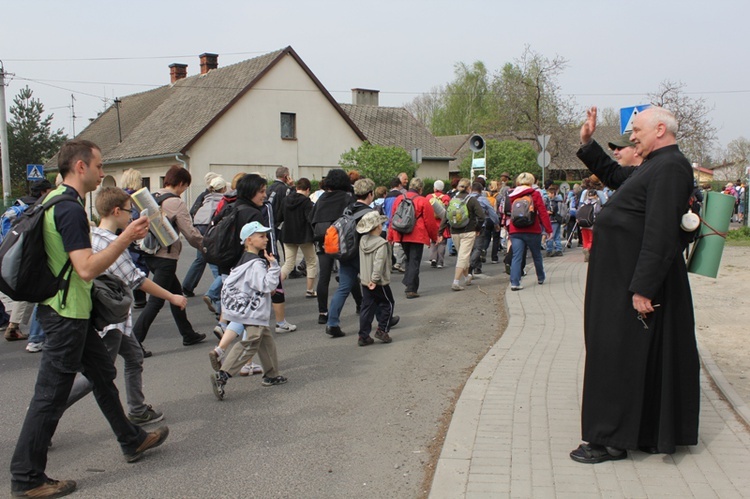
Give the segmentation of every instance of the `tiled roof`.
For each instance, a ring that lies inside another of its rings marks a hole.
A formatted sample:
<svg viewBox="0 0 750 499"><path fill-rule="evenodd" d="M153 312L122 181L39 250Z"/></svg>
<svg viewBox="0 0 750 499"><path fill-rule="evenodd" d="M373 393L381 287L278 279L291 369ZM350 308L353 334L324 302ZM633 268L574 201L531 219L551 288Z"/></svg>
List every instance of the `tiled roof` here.
<svg viewBox="0 0 750 499"><path fill-rule="evenodd" d="M255 82L274 66L285 55L291 55L310 76L326 97L360 137L364 137L291 47L270 53L232 65L215 69L203 75L195 75L156 89L122 98L119 109L122 137L122 142L119 141L117 110L113 105L89 125L77 138L89 140L100 146L105 164L109 162L183 153L227 110L251 88ZM57 167L55 157L46 166Z"/></svg>
<svg viewBox="0 0 750 499"><path fill-rule="evenodd" d="M363 105L338 104L363 133L367 140L373 144L384 146L398 146L409 152L415 148L421 148L423 158L440 159L449 159L453 157L436 139L427 129L424 125L415 118L405 108L386 107Z"/></svg>

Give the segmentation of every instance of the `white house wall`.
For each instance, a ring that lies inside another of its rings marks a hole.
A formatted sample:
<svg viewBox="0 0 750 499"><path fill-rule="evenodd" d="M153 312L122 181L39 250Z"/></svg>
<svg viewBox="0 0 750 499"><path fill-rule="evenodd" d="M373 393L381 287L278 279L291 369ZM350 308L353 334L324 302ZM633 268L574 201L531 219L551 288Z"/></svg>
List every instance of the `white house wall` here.
<svg viewBox="0 0 750 499"><path fill-rule="evenodd" d="M260 172L272 179L277 167L286 166L290 168L295 179L304 176L319 180L322 174L330 168L337 166L342 153L363 143L347 123L293 58L288 54L280 61L216 122L188 151L190 169L194 179L201 179L208 170L220 173L229 181L237 172ZM296 140L282 139L280 131L280 116L282 112L296 114ZM195 181L191 187L193 197L204 187Z"/></svg>

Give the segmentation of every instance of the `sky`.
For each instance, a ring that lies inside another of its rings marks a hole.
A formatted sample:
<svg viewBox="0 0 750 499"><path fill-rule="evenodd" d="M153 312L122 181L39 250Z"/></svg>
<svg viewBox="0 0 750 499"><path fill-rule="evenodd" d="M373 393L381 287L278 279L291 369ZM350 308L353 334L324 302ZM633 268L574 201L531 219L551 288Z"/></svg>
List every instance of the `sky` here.
<svg viewBox="0 0 750 499"><path fill-rule="evenodd" d="M562 94L573 96L583 121L587 106L619 108L643 104L665 79L685 84L683 89L691 98L706 98L721 147L739 137L750 138L750 66L748 62L750 3L746 0L683 1L539 0L406 0L348 1L332 0L271 2L254 0L174 1L170 0L88 1L5 0L0 6L0 59L7 74L6 107L26 84L54 117L53 127L79 132L114 99L169 83L169 63L188 63L188 76L200 73L198 54L217 53L222 67L291 45L338 102L351 103L351 88L380 89L380 106L402 106L420 94L453 80L455 63L482 61L491 73L520 57L526 46L550 59L561 55L569 64L558 80Z"/></svg>

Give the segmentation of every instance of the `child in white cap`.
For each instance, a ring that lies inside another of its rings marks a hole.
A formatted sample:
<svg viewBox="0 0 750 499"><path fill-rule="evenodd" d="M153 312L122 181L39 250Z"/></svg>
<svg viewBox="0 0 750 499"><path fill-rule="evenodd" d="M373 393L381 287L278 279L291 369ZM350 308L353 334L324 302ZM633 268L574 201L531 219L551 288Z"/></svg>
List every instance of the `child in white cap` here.
<svg viewBox="0 0 750 499"><path fill-rule="evenodd" d="M276 289L280 275L280 267L273 255L264 253L268 240L268 233L271 229L254 220L243 226L239 236L245 247L245 252L224 283L221 294L222 313L225 319L230 321L229 329L244 331L241 340L229 352L219 371L212 374L211 380L214 393L219 400L224 399L224 387L228 379L238 374L247 361L257 353L263 368L263 386L273 386L286 383L287 379L279 374L276 347L269 323L272 306L270 293Z"/></svg>

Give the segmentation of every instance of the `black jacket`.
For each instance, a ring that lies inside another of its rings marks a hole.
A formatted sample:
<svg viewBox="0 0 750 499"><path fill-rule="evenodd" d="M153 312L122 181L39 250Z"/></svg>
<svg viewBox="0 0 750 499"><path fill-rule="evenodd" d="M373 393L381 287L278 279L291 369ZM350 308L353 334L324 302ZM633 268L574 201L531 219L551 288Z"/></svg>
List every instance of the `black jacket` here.
<svg viewBox="0 0 750 499"><path fill-rule="evenodd" d="M283 201L290 192L291 188L285 183L277 179L267 187L267 199L271 204L273 211L275 228L279 228L281 215L280 213L281 205Z"/></svg>
<svg viewBox="0 0 750 499"><path fill-rule="evenodd" d="M234 208L238 210L237 215L234 236L238 245L242 245L240 238L241 229L244 225L253 221L256 221L264 225L267 223L262 215L260 207L242 199L237 199L234 203ZM228 275L234 265L231 265L227 267L219 267L219 273ZM222 211L226 209L230 205L225 205L222 209Z"/></svg>
<svg viewBox="0 0 750 499"><path fill-rule="evenodd" d="M343 191L327 191L320 196L314 206L310 215L310 219L313 229L315 240L321 242L327 228L337 219L343 215L345 208L355 201L353 197L350 193Z"/></svg>
<svg viewBox="0 0 750 499"><path fill-rule="evenodd" d="M274 220L278 224L283 222L281 237L282 243L291 244L301 244L313 242L313 234L309 216L314 206L308 197L297 192L293 192L283 199L279 212L279 219Z"/></svg>

